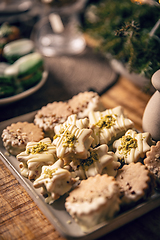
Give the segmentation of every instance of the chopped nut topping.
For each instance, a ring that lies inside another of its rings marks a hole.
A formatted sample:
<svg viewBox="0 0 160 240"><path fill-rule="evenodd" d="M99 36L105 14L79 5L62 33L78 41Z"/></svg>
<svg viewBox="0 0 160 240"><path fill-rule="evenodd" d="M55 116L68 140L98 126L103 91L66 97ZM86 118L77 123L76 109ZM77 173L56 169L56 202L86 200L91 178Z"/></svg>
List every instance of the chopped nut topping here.
<svg viewBox="0 0 160 240"><path fill-rule="evenodd" d="M74 142L78 141L77 140L76 136L72 133L66 132L65 133L63 141L63 147L68 147L73 148L74 146Z"/></svg>
<svg viewBox="0 0 160 240"><path fill-rule="evenodd" d="M133 138L129 135L125 136L124 135L121 139L121 144L118 149L121 153L122 152L126 155L129 153L132 148L137 148L137 139Z"/></svg>
<svg viewBox="0 0 160 240"><path fill-rule="evenodd" d="M87 167L91 165L92 163L93 165L93 162L98 160L98 155L95 151L91 151L90 153L90 157L86 158L88 159L81 160L81 163L80 163L82 167L86 168Z"/></svg>
<svg viewBox="0 0 160 240"><path fill-rule="evenodd" d="M97 127L98 125L100 129L105 128L109 128L113 125L115 124L116 119L116 115L107 115L103 117L96 123Z"/></svg>
<svg viewBox="0 0 160 240"><path fill-rule="evenodd" d="M44 170L45 178L50 178L51 179L53 175L53 173L54 173L59 169L57 168L53 168L55 169L50 170L52 169L46 169Z"/></svg>
<svg viewBox="0 0 160 240"><path fill-rule="evenodd" d="M35 154L45 151L49 150L48 149L48 145L42 142L38 142L40 143L37 143L37 145L32 147L30 150L29 148L25 151L27 151L27 154Z"/></svg>
<svg viewBox="0 0 160 240"><path fill-rule="evenodd" d="M54 138L55 140L58 136L59 138L62 133L63 135L63 147L68 147L73 148L74 146L74 144L77 140L76 136L74 134L67 131L65 132L66 131L62 128L60 132L60 133L55 135Z"/></svg>

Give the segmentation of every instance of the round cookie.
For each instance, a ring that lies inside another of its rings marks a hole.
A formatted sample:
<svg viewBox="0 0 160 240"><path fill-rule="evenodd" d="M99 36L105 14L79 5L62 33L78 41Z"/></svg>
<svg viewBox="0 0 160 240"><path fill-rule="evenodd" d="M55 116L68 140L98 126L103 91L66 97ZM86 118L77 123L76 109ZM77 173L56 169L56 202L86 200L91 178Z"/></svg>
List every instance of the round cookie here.
<svg viewBox="0 0 160 240"><path fill-rule="evenodd" d="M147 199L154 191L155 184L155 180L153 176L147 168L146 166L139 162L135 163L130 163L129 165L125 165L120 169L119 169L117 173L116 180L119 184L121 188L121 191L123 195L121 199L122 201L122 206L124 206L130 204L134 204L141 200Z"/></svg>
<svg viewBox="0 0 160 240"><path fill-rule="evenodd" d="M30 142L34 141L37 142L44 138L44 134L42 130L37 126L32 123L24 122L16 122L18 123L14 123L4 129L2 133L2 139L4 146L8 152L12 155L17 155L21 152L25 150L27 143Z"/></svg>
<svg viewBox="0 0 160 240"><path fill-rule="evenodd" d="M59 101L61 102L56 102L50 103L40 109L35 116L34 123L38 126L43 129L44 132L46 137L48 137L52 138L54 135L54 128L56 125L64 123L67 119L72 113L72 111L70 107L67 102L65 102Z"/></svg>
<svg viewBox="0 0 160 240"><path fill-rule="evenodd" d="M116 182L114 177L111 177L106 174L102 175L97 174L95 177L91 177L86 180L82 180L80 184L72 191L71 191L69 195L66 199L65 206L67 211L72 217L80 226L84 232L90 231L93 227L102 222L109 219L113 218L120 208L120 191L119 184Z"/></svg>
<svg viewBox="0 0 160 240"><path fill-rule="evenodd" d="M100 96L95 92L89 92L85 91L87 92L81 92L77 95L73 96L68 102L68 103L73 111L74 114L77 114L78 119L79 118L83 118L88 116L88 114L91 110L96 111L103 111L105 109L103 105L100 101Z"/></svg>
<svg viewBox="0 0 160 240"><path fill-rule="evenodd" d="M153 146L155 145L151 146L150 152L149 150L146 154L146 158L144 159L144 163L151 172L155 175L158 185L160 185L160 141L158 141L155 146Z"/></svg>

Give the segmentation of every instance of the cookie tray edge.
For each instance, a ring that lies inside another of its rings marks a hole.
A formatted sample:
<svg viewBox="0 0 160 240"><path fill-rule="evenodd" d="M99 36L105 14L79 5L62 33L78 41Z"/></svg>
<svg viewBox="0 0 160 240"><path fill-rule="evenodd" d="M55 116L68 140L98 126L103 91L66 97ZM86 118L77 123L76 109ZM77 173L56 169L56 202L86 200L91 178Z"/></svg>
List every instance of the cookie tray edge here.
<svg viewBox="0 0 160 240"><path fill-rule="evenodd" d="M18 170L19 169L17 160L15 162L15 157L6 155L6 151L3 146L2 139L0 141L0 158L7 167L27 192L42 212L51 223L62 236L68 239L75 240L92 240L101 237L106 234L117 229L126 224L132 221L154 209L160 206L160 193L154 193L149 200L138 205L130 210L120 214L112 220L103 223L98 225L89 232L87 233L83 233L80 228L69 215L65 210L63 205L65 200L65 196L58 200L53 204L49 205L44 202L44 198L41 196L39 191L35 189L30 181L22 176ZM14 122L21 121L25 121L32 122L36 111L30 113L11 119L1 122L0 129L0 133L2 133L3 129L7 126ZM71 224L67 223L71 221Z"/></svg>

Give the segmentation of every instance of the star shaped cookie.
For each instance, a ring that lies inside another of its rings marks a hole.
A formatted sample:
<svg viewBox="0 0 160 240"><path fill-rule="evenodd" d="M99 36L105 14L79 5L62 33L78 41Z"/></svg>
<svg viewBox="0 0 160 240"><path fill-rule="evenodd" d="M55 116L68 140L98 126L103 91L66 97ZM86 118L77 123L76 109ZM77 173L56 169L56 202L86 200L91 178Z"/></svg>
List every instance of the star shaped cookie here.
<svg viewBox="0 0 160 240"><path fill-rule="evenodd" d="M80 129L74 125L68 125L67 127L62 129L59 134L56 134L54 138L53 143L56 147L56 149L57 157L60 158L64 159L66 163L70 162L73 158L86 159L88 156L88 150L91 145L93 141L93 138L91 137L92 131L91 129Z"/></svg>
<svg viewBox="0 0 160 240"><path fill-rule="evenodd" d="M93 143L92 144L93 148L99 144L105 144L109 145L115 140L122 136L127 130L133 128L133 122L125 116L123 112L123 108L120 106L117 107L112 109L108 109L102 112L96 111L98 112L91 111L89 114L90 126L93 131L92 135L94 139Z"/></svg>
<svg viewBox="0 0 160 240"><path fill-rule="evenodd" d="M103 144L94 149L90 148L89 150L90 156L86 159L82 159L75 161L71 162L71 165L73 169L77 176L81 179L86 179L92 176L96 176L98 174L107 174L110 176L115 176L120 165L120 164L117 160L117 159L116 155L112 152L108 152L108 146L105 144Z"/></svg>
<svg viewBox="0 0 160 240"><path fill-rule="evenodd" d="M45 138L38 142L29 142L26 147L26 150L17 155L18 162L19 160L20 162L20 170L22 175L29 178L30 180L33 179L34 179L40 175L42 166L45 165L52 165L57 159L56 153L56 149L54 145L52 143L50 139L51 138Z"/></svg>
<svg viewBox="0 0 160 240"><path fill-rule="evenodd" d="M137 161L141 161L145 156L146 152L150 150L150 145L152 141L151 139L151 135L147 132L143 133L137 133L136 131L132 130L128 130L125 135L121 138L113 142L113 149L117 150L116 151L115 153L120 160L120 161L125 163L128 164L132 162L136 163Z"/></svg>
<svg viewBox="0 0 160 240"><path fill-rule="evenodd" d="M62 131L64 131L62 130L70 125L74 125L78 127L79 129L88 128L89 128L89 120L88 118L78 119L76 114L73 114L68 117L67 122L66 120L63 124L59 124L54 128L55 134L59 134Z"/></svg>
<svg viewBox="0 0 160 240"><path fill-rule="evenodd" d="M49 166L43 166L42 168L42 172L39 178L36 179L33 184L35 188L42 188L42 192L41 192L45 197L47 194L45 201L50 204L56 200L70 190L73 185L76 181L76 179L72 178L72 174L66 169L62 167L64 167L64 163L63 160L59 159L53 165Z"/></svg>

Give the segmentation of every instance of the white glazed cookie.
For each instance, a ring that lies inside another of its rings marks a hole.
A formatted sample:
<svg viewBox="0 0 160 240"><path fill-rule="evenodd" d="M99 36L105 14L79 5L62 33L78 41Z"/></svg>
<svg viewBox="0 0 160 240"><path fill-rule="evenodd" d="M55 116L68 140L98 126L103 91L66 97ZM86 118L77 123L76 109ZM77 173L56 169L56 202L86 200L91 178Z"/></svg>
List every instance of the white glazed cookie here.
<svg viewBox="0 0 160 240"><path fill-rule="evenodd" d="M131 163L128 165L124 165L121 170L120 168L118 171L116 178L116 180L119 184L121 188L121 192L123 193L123 197L121 198L122 202L122 206L126 206L132 204L134 204L141 200L147 199L149 196L153 194L155 185L155 180L153 176L146 166L139 162L135 163Z"/></svg>
<svg viewBox="0 0 160 240"><path fill-rule="evenodd" d="M74 125L80 129L87 128L89 128L89 120L88 118L78 119L76 114L72 114L72 115L68 117L67 122L66 120L63 124L59 124L54 127L54 130L55 134L58 134L64 130L62 129L64 129L71 125Z"/></svg>
<svg viewBox="0 0 160 240"><path fill-rule="evenodd" d="M93 91L87 92L87 91L85 92L81 92L77 95L73 96L72 99L69 100L68 103L70 106L74 114L77 114L78 119L79 118L83 118L88 117L88 113L91 111L103 111L105 109L101 101L100 100L100 96L95 92L91 92Z"/></svg>
<svg viewBox="0 0 160 240"><path fill-rule="evenodd" d="M51 139L54 135L54 128L57 124L61 124L65 122L69 116L73 113L70 107L67 102L63 102L59 101L61 102L56 102L50 103L40 109L35 116L34 121L35 124L41 128L42 128L45 134L45 137L50 137Z"/></svg>
<svg viewBox="0 0 160 240"><path fill-rule="evenodd" d="M144 133L137 133L136 131L132 130L128 130L123 137L113 142L113 149L117 149L115 153L121 162L128 164L132 162L134 162L141 161L145 156L146 152L150 150L150 145L152 141L151 139L151 135L148 132Z"/></svg>
<svg viewBox="0 0 160 240"><path fill-rule="evenodd" d="M42 130L37 126L32 123L24 122L16 122L18 123L14 123L4 129L2 133L2 139L4 146L6 149L10 154L15 156L21 152L25 150L27 143L31 141L39 141L44 138L44 134Z"/></svg>
<svg viewBox="0 0 160 240"><path fill-rule="evenodd" d="M19 165L20 169L22 175L29 178L30 180L39 177L43 165L52 165L57 159L56 153L56 149L54 145L51 142L50 138L45 138L38 142L29 142L26 147L26 150L17 155L17 158L20 163Z"/></svg>
<svg viewBox="0 0 160 240"><path fill-rule="evenodd" d="M77 180L73 178L71 173L66 169L62 168L64 167L64 163L63 160L59 159L53 165L49 166L43 166L42 168L42 172L39 178L36 179L33 184L35 188L42 188L42 194L45 195L47 194L47 197L45 199L46 202L50 204L54 202L56 200L61 196L68 192L76 181Z"/></svg>
<svg viewBox="0 0 160 240"><path fill-rule="evenodd" d="M90 126L93 131L92 135L94 139L94 141L92 144L93 148L99 144L105 144L109 145L116 139L117 139L123 135L128 129L133 128L133 122L125 116L123 112L123 108L120 106L117 107L112 109L108 109L102 112L98 111L97 112L91 111L89 113Z"/></svg>
<svg viewBox="0 0 160 240"><path fill-rule="evenodd" d="M64 159L66 163L71 161L73 158L77 158L86 159L88 156L88 150L91 145L92 141L93 143L93 139L91 136L92 130L90 129L80 129L78 128L74 125L70 125L64 129L58 134L54 136L53 144L56 146L56 150L57 156L58 158L62 158Z"/></svg>
<svg viewBox="0 0 160 240"><path fill-rule="evenodd" d="M97 174L95 177L91 177L86 180L82 180L80 184L75 189L70 192L69 197L66 198L65 206L67 211L72 217L80 226L84 232L90 231L94 226L107 220L113 218L120 208L120 190L118 182L115 181L114 177L111 177L106 174L102 175Z"/></svg>
<svg viewBox="0 0 160 240"><path fill-rule="evenodd" d="M76 174L76 176L80 178L81 179L86 179L92 176L94 176L98 174L107 174L110 176L115 176L117 172L117 170L120 166L120 162L117 162L117 158L113 152L108 152L108 146L105 144L103 144L94 149L90 148L89 151L90 156L86 159L77 159L77 161L72 161L71 164L70 164Z"/></svg>

